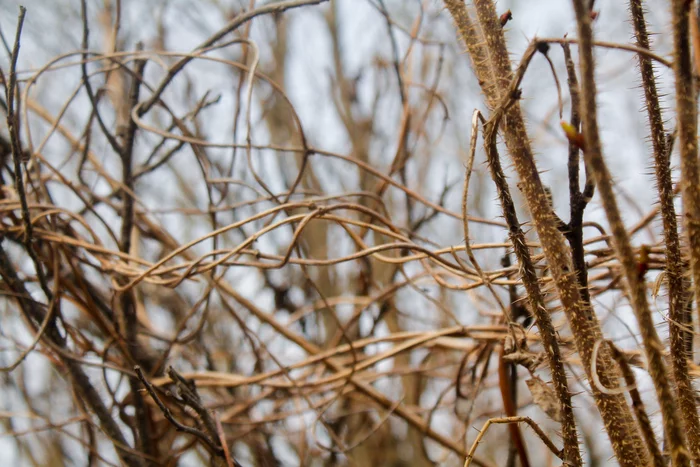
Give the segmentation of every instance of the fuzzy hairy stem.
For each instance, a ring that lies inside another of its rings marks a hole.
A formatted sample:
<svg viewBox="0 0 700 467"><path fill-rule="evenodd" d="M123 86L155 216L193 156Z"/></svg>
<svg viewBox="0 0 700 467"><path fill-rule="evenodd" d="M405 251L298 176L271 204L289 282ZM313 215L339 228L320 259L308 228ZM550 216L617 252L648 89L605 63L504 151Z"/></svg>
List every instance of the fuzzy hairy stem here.
<svg viewBox="0 0 700 467"><path fill-rule="evenodd" d="M674 375L681 413L684 419L689 446L693 457L697 462L700 458L700 422L697 411L694 393L688 371L687 340L693 338L692 334L684 330L684 326L692 325L692 318L685 311L686 291L683 275L683 264L677 224L668 145L656 85L651 59L639 53L640 72L644 91L654 157L654 166L661 208L666 256L666 271L669 295L669 328L671 355ZM630 8L638 47L646 49L650 48L641 0L630 0Z"/></svg>
<svg viewBox="0 0 700 467"><path fill-rule="evenodd" d="M646 356L649 363L649 372L654 384L662 414L664 427L674 466L689 466L690 462L684 436L682 423L676 407L676 398L670 384L663 355L663 346L656 331L647 300L646 286L642 276L638 272L637 263L630 239L621 217L615 196L612 178L603 158L596 117L596 87L595 83L590 10L590 2L582 0L573 0L574 8L576 13L580 43L579 53L581 74L581 112L586 148L584 155L596 182L603 206L612 231L614 248L622 266L634 312L638 322Z"/></svg>
<svg viewBox="0 0 700 467"><path fill-rule="evenodd" d="M513 102L506 111L502 105L504 116L502 126L506 144L520 180L520 187L525 198L541 243L561 301L572 330L576 346L589 379L591 379L591 364L595 342L603 338L600 326L590 307L582 300L571 262L570 252L560 231L535 165L519 103ZM475 66L475 70L490 104L509 98L508 91L513 74L504 38L493 3L485 0L475 2L478 20L484 33L485 42L469 43L475 39L462 31L470 29L461 23L463 15L469 17L463 4L455 0L445 0L445 4L452 15L475 63L477 59L471 51L479 48L488 50L483 55L489 56L491 66L499 78L498 82L489 82L490 77L483 74L483 67ZM648 457L629 407L622 395L603 394L593 385L593 393L617 458L623 467L647 464ZM619 373L612 363L609 352L601 352L599 356L600 380L607 387L616 387Z"/></svg>

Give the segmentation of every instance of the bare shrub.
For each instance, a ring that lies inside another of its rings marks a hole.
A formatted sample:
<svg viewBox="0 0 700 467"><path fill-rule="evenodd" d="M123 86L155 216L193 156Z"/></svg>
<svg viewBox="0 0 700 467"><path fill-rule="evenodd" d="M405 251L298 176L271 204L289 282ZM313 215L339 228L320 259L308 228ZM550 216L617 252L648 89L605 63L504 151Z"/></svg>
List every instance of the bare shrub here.
<svg viewBox="0 0 700 467"><path fill-rule="evenodd" d="M615 23L604 19L607 6L584 0L566 2L570 31L555 37L518 37L519 18L548 15L556 2L525 2L509 9L488 0L430 2L294 0L267 2L81 2L23 7L10 35L7 17L1 23L6 56L2 69L4 127L0 127L2 238L0 245L3 430L10 463L28 465L508 465L599 465L612 458L622 466L700 463L700 429L694 385L694 311L700 303L700 169L697 144L697 74L700 69L699 17L693 1L671 0L671 15L648 22L641 0L629 0L626 27L632 41L612 40ZM612 119L606 109L619 77L640 85L632 101L644 109ZM620 142L626 123L651 142ZM622 149L641 155L642 164L620 160Z"/></svg>

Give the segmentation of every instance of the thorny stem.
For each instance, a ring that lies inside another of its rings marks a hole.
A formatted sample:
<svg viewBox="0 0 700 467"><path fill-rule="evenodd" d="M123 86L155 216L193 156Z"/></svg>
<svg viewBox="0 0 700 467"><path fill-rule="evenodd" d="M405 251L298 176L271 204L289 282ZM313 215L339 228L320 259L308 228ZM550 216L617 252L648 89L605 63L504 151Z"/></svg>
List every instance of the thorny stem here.
<svg viewBox="0 0 700 467"><path fill-rule="evenodd" d="M633 409L641 432L651 456L654 467L665 467L667 464L664 459L655 436L654 430L649 419L636 383L636 378L625 356L611 341L607 341L613 357L618 364L625 380L626 386L631 389L629 391Z"/></svg>
<svg viewBox="0 0 700 467"><path fill-rule="evenodd" d="M674 64L676 95L676 108L681 168L681 186L683 206L683 218L690 251L690 263L696 307L696 312L700 314L700 168L698 160L697 133L697 115L692 68L689 23L689 11L693 2L681 0L673 0L672 5L672 25L675 57Z"/></svg>
<svg viewBox="0 0 700 467"><path fill-rule="evenodd" d="M586 148L584 155L596 182L606 214L612 230L615 249L623 268L633 308L638 322L646 356L649 362L649 372L654 384L663 417L665 431L669 442L673 464L679 466L685 466L690 464L684 437L682 423L676 408L676 399L670 385L662 352L663 347L656 331L647 300L645 283L638 273L636 259L615 198L612 178L603 158L596 117L596 93L592 41L592 33L589 2L584 0L573 0L577 19L580 42L579 55L580 59L582 104L581 111Z"/></svg>
<svg viewBox="0 0 700 467"><path fill-rule="evenodd" d="M562 303L571 327L576 346L590 380L591 363L594 343L602 337L600 325L587 304L582 299L573 271L569 252L550 205L533 158L527 133L518 102L511 102L507 106L496 106L502 101L512 100L513 95L508 93L513 75L504 37L493 2L483 0L475 2L479 24L485 34L480 37L463 3L456 0L444 0L455 21L474 63L474 67L490 108L504 116L502 126L506 143L520 180L520 187L524 195ZM635 466L645 464L648 456L623 395L606 395L593 388L593 394L618 460L625 466ZM601 352L601 379L607 388L616 386L619 373L611 363L609 352ZM499 76L498 83L492 76Z"/></svg>
<svg viewBox="0 0 700 467"><path fill-rule="evenodd" d="M640 71L645 97L654 156L654 165L662 217L666 258L666 271L669 299L669 329L671 356L674 377L679 400L680 410L684 420L689 443L693 457L696 461L700 460L700 427L694 393L688 371L688 348L692 349L693 334L684 330L684 326L692 325L692 317L686 310L687 295L683 274L683 266L674 201L674 196L667 135L665 131L652 63L646 55L639 54ZM641 0L630 0L630 8L638 46L645 49L650 49L649 40Z"/></svg>
<svg viewBox="0 0 700 467"><path fill-rule="evenodd" d="M562 421L562 430L564 442L563 458L572 465L578 466L582 465L578 444L577 432L571 399L562 358L554 327L549 312L546 307L538 282L536 272L525 237L520 225L506 179L502 169L496 146L496 127L492 124L487 124L484 141L489 167L496 186L503 213L508 226L510 239L520 266L520 273L527 293L529 304L538 326L551 371L554 387L561 405Z"/></svg>

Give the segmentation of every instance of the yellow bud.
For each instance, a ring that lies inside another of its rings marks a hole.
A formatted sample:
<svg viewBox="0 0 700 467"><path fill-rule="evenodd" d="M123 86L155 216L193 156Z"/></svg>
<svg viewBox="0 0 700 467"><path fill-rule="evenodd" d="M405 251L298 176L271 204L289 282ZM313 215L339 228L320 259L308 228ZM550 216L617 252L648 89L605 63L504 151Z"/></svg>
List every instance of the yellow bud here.
<svg viewBox="0 0 700 467"><path fill-rule="evenodd" d="M578 132L576 128L572 125L566 121L562 120L560 124L569 142L573 144L577 147L583 151L585 151L585 140L583 134Z"/></svg>

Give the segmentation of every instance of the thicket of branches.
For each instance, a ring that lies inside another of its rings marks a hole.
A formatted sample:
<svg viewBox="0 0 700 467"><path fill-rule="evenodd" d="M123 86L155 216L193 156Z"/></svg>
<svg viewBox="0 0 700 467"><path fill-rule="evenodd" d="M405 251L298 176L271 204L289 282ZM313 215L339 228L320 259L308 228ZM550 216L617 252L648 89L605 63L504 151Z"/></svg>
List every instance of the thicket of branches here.
<svg viewBox="0 0 700 467"><path fill-rule="evenodd" d="M11 33L3 20L2 112L7 126L0 126L0 240L3 443L21 465L355 465L359 466L496 465L604 465L612 458L622 466L700 465L700 422L693 380L699 370L694 361L695 310L700 309L700 185L697 139L697 78L700 71L700 6L691 0L661 2L672 13L654 38L664 51L654 48L642 0L630 0L626 20L635 37L627 42L598 40L596 27L606 7L589 0L567 2L573 29L564 37L533 37L515 55L507 48L521 13L548 15L546 3L522 2L510 10L489 0L431 2L313 0L153 3L81 0L56 7L40 2L22 9ZM645 171L612 156L601 135L598 81L615 78L598 72L600 53L611 53L635 74L643 110L641 155L651 169L627 196L612 170ZM26 27L33 15L66 15L62 33ZM529 118L536 102L546 102L548 115ZM622 221L633 208L640 210L636 222ZM55 58L37 63L42 51Z"/></svg>

